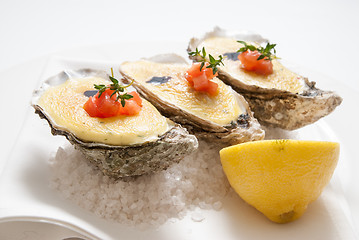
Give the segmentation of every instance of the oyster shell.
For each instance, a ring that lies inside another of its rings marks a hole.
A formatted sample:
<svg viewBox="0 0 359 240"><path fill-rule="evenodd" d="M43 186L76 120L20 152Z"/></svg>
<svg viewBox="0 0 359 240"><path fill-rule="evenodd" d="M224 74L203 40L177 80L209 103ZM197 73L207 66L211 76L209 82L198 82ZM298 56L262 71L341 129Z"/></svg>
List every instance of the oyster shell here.
<svg viewBox="0 0 359 240"><path fill-rule="evenodd" d="M144 99L142 110L138 115L129 117L122 116L103 119L89 117L82 107L87 100L89 94L95 94L93 90L93 84L108 84L108 76L105 72L88 69L83 69L72 71L64 71L45 81L41 88L34 91L32 105L38 115L48 121L53 135L63 135L73 144L75 148L82 152L86 158L101 170L104 174L114 178L137 176L165 169L173 163L180 161L183 157L196 149L198 145L196 137L188 134L187 130L163 116L148 102Z"/></svg>
<svg viewBox="0 0 359 240"><path fill-rule="evenodd" d="M224 82L232 86L234 90L243 95L246 99L255 116L261 124L268 126L291 130L299 128L312 123L332 112L342 101L342 97L331 91L324 91L315 87L315 82L309 82L308 79L293 72L286 68L276 59L272 60L273 66L273 73L267 76L263 76L241 69L237 51L242 45L236 41L240 40L260 45L269 41L257 34L246 32L230 32L217 27L211 32L206 33L202 38L192 38L189 43L188 50L190 52L205 47L207 53L217 58L219 54L226 57L224 60L224 66L219 66L219 78Z"/></svg>
<svg viewBox="0 0 359 240"><path fill-rule="evenodd" d="M238 94L218 79L216 77L212 80L218 84L219 93L213 97L208 96L206 93L195 91L188 83L184 76L186 71L191 65L183 58L174 54L162 54L150 58L132 62L125 62L120 65L120 73L125 77L124 82L129 82L134 81L133 86L164 115L187 128L190 132L201 138L208 139L213 139L226 144L235 144L248 141L261 140L264 136L264 132L255 118L253 118L252 113L243 97Z"/></svg>

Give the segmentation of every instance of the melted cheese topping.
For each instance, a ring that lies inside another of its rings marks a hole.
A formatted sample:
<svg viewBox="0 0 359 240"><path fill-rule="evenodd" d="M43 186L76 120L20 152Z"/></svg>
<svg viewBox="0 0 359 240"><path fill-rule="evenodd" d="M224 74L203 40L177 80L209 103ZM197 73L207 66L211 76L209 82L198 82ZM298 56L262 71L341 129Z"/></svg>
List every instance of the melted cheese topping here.
<svg viewBox="0 0 359 240"><path fill-rule="evenodd" d="M170 64L158 63L147 61L137 61L139 62L125 63L121 67L122 71L126 74L158 96L163 101L171 103L179 108L199 117L218 124L224 126L229 124L233 121L237 120L240 114L245 113L245 107L240 104L230 88L217 78L211 79L218 84L219 94L213 97L209 96L207 93L196 91L190 86L185 78L185 73L190 66L186 64ZM171 77L166 83L158 84L152 84L147 82L154 77L167 77L167 76Z"/></svg>
<svg viewBox="0 0 359 240"><path fill-rule="evenodd" d="M269 75L265 76L261 75L248 71L244 70L240 67L241 63L239 60L235 61L226 59L223 61L225 66L221 66L220 69L230 74L233 78L237 79L247 85L258 86L262 88L272 89L273 88L294 93L301 93L305 88L305 83L303 79L300 75L294 73L288 69L283 66L280 62L276 60L272 60L273 66L273 73ZM243 46L240 42L239 44L236 39L217 37L212 37L214 38L209 38L202 42L198 47L198 49L202 49L202 47L205 47L207 54L210 54L216 58L220 55L224 55L226 53L233 53L239 50Z"/></svg>
<svg viewBox="0 0 359 240"><path fill-rule="evenodd" d="M157 139L161 135L168 131L170 126L166 118L161 115L150 103L143 99L143 106L139 114L134 116L119 116L108 118L91 118L83 108L83 106L88 99L83 93L88 90L94 90L93 84L103 84L107 85L111 82L100 78L85 78L83 79L70 79L61 85L47 89L39 100L38 105L44 109L46 113L56 125L72 133L81 140L92 142L98 142L113 145L127 145L138 144Z"/></svg>

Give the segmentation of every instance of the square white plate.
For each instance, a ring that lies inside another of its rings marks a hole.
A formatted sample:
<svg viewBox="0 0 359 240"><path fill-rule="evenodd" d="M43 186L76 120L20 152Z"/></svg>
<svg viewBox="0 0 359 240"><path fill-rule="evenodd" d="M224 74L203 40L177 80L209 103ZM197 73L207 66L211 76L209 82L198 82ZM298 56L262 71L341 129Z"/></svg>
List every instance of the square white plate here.
<svg viewBox="0 0 359 240"><path fill-rule="evenodd" d="M50 176L48 162L52 154L66 141L64 137L57 136L53 137L46 122L35 115L33 109L29 106L24 124L11 155L3 164L3 170L0 174L0 222L15 221L42 221L59 224L93 239L242 239L355 239L356 223L358 219L358 207L356 203L358 196L354 185L358 180L358 166L355 148L355 135L358 136L358 130L353 128L356 123L353 111L357 102L357 94L325 76L305 68L291 65L291 68L317 82L319 88L336 90L344 99L344 103L330 115L309 126L303 128L294 132L298 139L336 141L341 143L341 153L339 163L332 180L318 200L311 204L302 218L292 223L281 225L270 222L261 214L238 198L225 199L229 204L219 211L204 211L205 219L201 222L193 222L189 216L174 222L168 222L159 228L145 231L136 228L130 228L119 223L107 221L86 210L80 208L72 202L63 198L59 193L49 187ZM99 46L77 49L71 51L60 53L50 57L40 82L53 75L65 69L91 68L104 69L117 68L122 61L138 59L143 56L151 56L160 52L175 52L185 56L184 43L142 43L138 42L107 46Z"/></svg>

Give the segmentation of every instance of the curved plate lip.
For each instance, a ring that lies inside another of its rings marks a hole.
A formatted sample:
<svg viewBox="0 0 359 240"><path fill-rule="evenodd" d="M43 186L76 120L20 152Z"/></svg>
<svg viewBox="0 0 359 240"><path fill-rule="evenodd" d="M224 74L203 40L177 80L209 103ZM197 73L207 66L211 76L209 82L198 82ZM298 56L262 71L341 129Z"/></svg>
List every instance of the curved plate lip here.
<svg viewBox="0 0 359 240"><path fill-rule="evenodd" d="M18 216L14 216L0 217L0 224L4 223L15 222L26 222L43 223L52 224L62 228L65 228L82 235L89 239L99 240L101 238L85 230L77 225L61 220L55 218L45 217L36 216L16 215Z"/></svg>

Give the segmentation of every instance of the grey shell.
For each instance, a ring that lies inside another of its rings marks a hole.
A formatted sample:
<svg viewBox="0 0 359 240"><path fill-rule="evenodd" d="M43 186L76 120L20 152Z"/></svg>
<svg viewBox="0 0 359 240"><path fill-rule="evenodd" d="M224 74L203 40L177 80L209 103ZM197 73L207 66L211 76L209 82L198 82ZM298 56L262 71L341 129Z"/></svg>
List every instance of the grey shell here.
<svg viewBox="0 0 359 240"><path fill-rule="evenodd" d="M219 72L219 76L222 80L224 82L230 85L239 93L243 95L248 102L250 107L253 111L255 116L261 124L271 127L276 127L288 130L294 130L313 123L332 112L335 108L341 104L342 98L334 92L321 90L315 87L315 82L309 82L306 78L307 89L305 92L298 94L276 90L270 91L248 91L246 88L238 87L231 76L225 72Z"/></svg>
<svg viewBox="0 0 359 240"><path fill-rule="evenodd" d="M66 81L70 78L92 76L107 77L106 72L89 69L82 69L78 70L64 71L45 81L41 88L34 91L32 105L39 116L47 120L51 129L53 135L64 135L76 149L83 153L88 160L104 174L114 179L128 177L138 176L155 172L168 168L171 164L179 162L184 157L198 148L198 142L196 137L188 133L186 129L176 124L167 132L155 140L136 145L120 146L109 145L102 143L83 141L70 132L63 129L55 124L42 108L36 103L44 90L51 86L55 86Z"/></svg>
<svg viewBox="0 0 359 240"><path fill-rule="evenodd" d="M330 91L324 91L315 87L315 82L309 82L307 78L301 77L304 82L306 91L297 94L277 89L266 89L258 86L248 85L233 77L230 72L226 72L219 68L219 78L228 85L232 86L235 91L244 96L258 121L265 126L282 128L288 130L294 130L315 122L321 118L331 113L335 108L341 104L342 98L334 92ZM187 51L189 52L194 51L199 44L207 38L216 36L223 37L230 37L246 41L253 41L259 43L265 43L269 41L257 34L246 31L238 32L229 32L223 29L216 27L213 31L206 33L202 38L192 38L189 43ZM196 57L191 60L197 61Z"/></svg>
<svg viewBox="0 0 359 240"><path fill-rule="evenodd" d="M123 81L128 83L133 81L133 85L140 94L154 105L163 115L180 124L184 127L191 133L202 139L212 141L216 141L221 144L230 145L251 141L254 141L263 139L265 134L257 120L254 117L245 99L237 93L233 91L239 102L240 102L246 107L246 113L239 116L237 120L228 126L222 126L201 118L186 111L173 104L166 101L157 96L138 81L129 75L127 75L123 70L120 65L120 73L125 77ZM181 57L175 54L162 54L147 59L145 60L164 63L186 63L186 61Z"/></svg>

